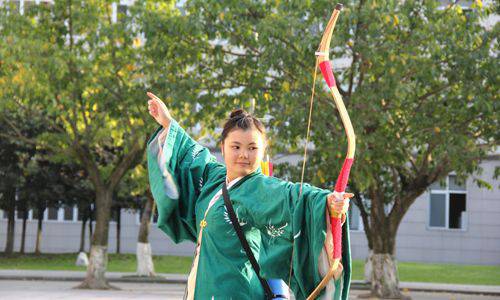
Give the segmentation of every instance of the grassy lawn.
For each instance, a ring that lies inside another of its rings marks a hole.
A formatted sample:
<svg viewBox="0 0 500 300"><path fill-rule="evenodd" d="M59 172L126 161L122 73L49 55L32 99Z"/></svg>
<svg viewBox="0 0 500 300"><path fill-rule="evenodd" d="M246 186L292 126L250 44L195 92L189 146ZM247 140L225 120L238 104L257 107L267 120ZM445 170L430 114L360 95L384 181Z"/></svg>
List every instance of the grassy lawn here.
<svg viewBox="0 0 500 300"><path fill-rule="evenodd" d="M79 271L86 270L86 268L75 266L75 262L77 257L77 253L70 253L66 254L46 254L36 255L32 254L7 256L0 254L0 269L48 270L70 270ZM192 257L168 256L154 256L155 271L159 273L188 273L192 262ZM136 272L136 259L134 254L109 254L108 271L117 272Z"/></svg>
<svg viewBox="0 0 500 300"><path fill-rule="evenodd" d="M461 284L492 285L500 285L500 265L492 266L468 265L442 264L433 264L406 262L398 262L399 281L418 282ZM358 260L353 260L353 274L352 278L356 280L364 280L364 261Z"/></svg>
<svg viewBox="0 0 500 300"><path fill-rule="evenodd" d="M398 264L400 281L407 281L441 283L466 284L493 285L500 285L500 266L483 266L463 265L441 264L429 264L419 263L401 262ZM85 267L78 267L74 265L77 256L74 252L69 254L43 254L38 256L32 254L7 256L0 254L0 269L20 269L43 270L77 270L84 271ZM154 256L155 271L159 273L174 273L187 274L190 268L192 260L191 257L165 256ZM116 272L135 272L136 264L134 254L110 254L108 270ZM360 260L354 260L353 265L353 280L363 280L363 272L364 262Z"/></svg>
<svg viewBox="0 0 500 300"><path fill-rule="evenodd" d="M401 281L430 282L436 282L460 284L495 285L500 285L500 265L492 266L463 265L443 264L434 264L408 263L399 263L399 268L398 266Z"/></svg>

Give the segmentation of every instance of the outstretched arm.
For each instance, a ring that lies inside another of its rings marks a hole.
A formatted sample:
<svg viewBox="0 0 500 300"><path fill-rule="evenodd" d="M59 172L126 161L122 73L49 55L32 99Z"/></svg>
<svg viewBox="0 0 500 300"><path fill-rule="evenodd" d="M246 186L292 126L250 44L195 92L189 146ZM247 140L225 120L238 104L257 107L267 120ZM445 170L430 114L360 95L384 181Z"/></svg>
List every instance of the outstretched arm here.
<svg viewBox="0 0 500 300"><path fill-rule="evenodd" d="M210 171L218 166L216 160L210 153L208 149L200 145L187 134L171 116L165 104L152 93L148 93L148 107L150 115L161 125L152 136L148 144L148 166L149 180L152 193L157 204L159 217L158 226L176 242L184 240L196 241L197 233L197 225L195 209L203 183L207 181Z"/></svg>

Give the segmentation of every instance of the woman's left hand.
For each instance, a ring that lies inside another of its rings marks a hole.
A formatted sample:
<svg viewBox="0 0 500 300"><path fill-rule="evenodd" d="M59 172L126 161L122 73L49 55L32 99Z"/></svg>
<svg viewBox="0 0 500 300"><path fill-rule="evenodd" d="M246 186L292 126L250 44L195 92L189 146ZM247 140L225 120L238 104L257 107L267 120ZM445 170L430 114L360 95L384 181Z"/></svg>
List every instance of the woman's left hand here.
<svg viewBox="0 0 500 300"><path fill-rule="evenodd" d="M343 215L348 211L349 205L349 199L353 197L355 195L351 193L346 193L342 194L334 191L334 192L328 195L327 198L327 203L329 210L334 212L338 214L343 214Z"/></svg>

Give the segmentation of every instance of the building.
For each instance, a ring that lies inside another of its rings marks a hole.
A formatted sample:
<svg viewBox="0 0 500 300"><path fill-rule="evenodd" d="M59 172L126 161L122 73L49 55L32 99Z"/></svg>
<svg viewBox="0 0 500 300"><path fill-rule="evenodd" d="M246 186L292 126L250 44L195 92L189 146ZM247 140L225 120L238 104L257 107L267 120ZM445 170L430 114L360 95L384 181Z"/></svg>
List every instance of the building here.
<svg viewBox="0 0 500 300"><path fill-rule="evenodd" d="M452 174L448 176L445 186L435 184L425 193L418 198L408 211L400 225L396 240L396 258L401 261L411 261L437 263L475 264L484 265L500 265L500 181L494 178L495 168L500 168L499 155L494 155L482 162L483 173L478 177L492 184L493 189L479 188L470 176L464 185L457 184L455 180L456 176ZM359 212L355 207L351 219L351 246L353 258L364 259L368 253L367 242Z"/></svg>

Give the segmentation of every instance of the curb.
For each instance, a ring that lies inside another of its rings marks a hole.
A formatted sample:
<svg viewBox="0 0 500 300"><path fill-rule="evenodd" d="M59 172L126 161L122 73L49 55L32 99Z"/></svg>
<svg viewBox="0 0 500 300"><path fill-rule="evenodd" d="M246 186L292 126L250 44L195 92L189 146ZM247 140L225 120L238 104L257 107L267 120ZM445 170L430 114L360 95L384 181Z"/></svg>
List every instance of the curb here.
<svg viewBox="0 0 500 300"><path fill-rule="evenodd" d="M152 277L128 276L122 277L107 277L108 282L139 283L155 283L178 284L184 284L188 281L185 279L167 278L162 276ZM0 280L9 280L32 281L61 281L78 282L83 281L86 277L66 276L39 276L35 275L31 276L19 275L21 276L11 275L0 275Z"/></svg>
<svg viewBox="0 0 500 300"><path fill-rule="evenodd" d="M472 285L460 285L438 284L422 283L404 282L400 282L400 289L403 291L430 292L435 293L447 293L473 295L500 296L500 287L496 286L480 286L476 287ZM118 274L108 274L107 278L110 283L143 283L166 284L185 284L187 281L187 275L171 274L158 275L155 277L146 277L136 276L132 274L128 275ZM84 274L72 274L64 276L53 275L49 276L39 275L17 274L0 274L0 280L38 281L56 281L79 282L83 281L85 277ZM360 280L355 280L351 282L351 289L356 290L370 290L370 284Z"/></svg>

